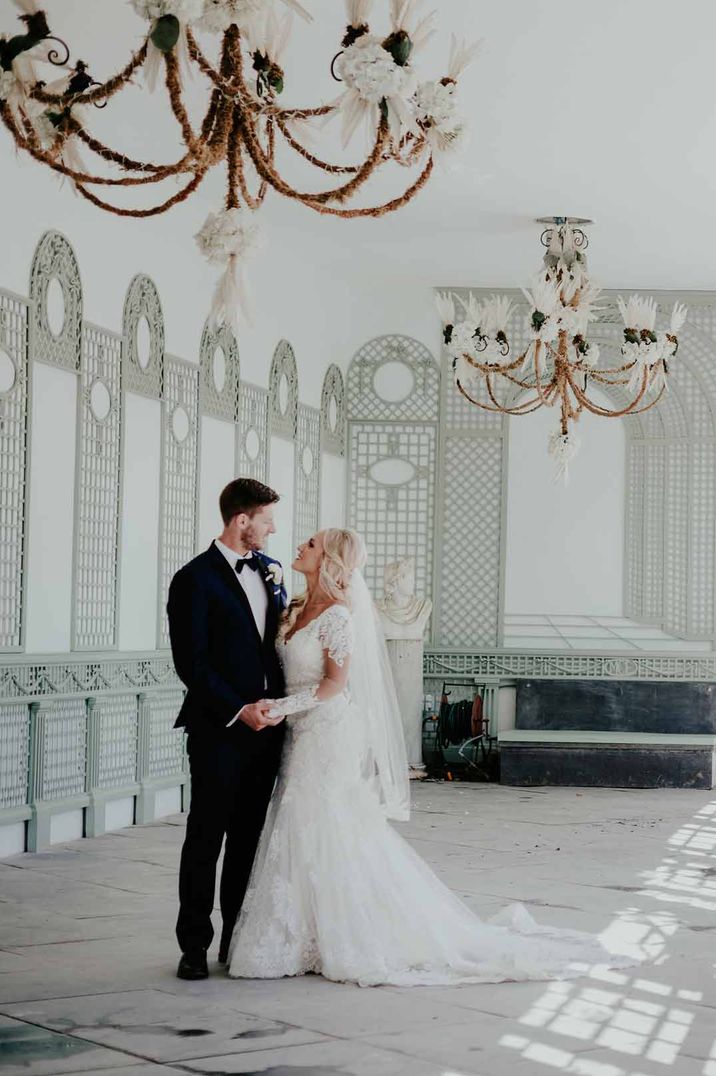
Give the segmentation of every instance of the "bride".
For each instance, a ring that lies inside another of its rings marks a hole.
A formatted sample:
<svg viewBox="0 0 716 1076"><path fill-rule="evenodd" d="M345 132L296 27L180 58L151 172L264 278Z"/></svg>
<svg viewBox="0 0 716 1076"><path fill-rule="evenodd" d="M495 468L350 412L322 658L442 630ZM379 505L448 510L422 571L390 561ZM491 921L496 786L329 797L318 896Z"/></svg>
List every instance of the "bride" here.
<svg viewBox="0 0 716 1076"><path fill-rule="evenodd" d="M409 818L408 770L397 703L385 647L361 570L366 558L362 538L351 530L327 529L300 546L293 568L306 576L307 592L290 605L277 645L290 695L273 703L272 717L288 722L280 772L230 952L229 973L232 977L275 978L314 972L332 980L368 985L425 985L550 979L578 976L595 964L624 967L635 961L608 953L595 936L538 925L519 904L487 923L479 919L441 881L387 821Z"/></svg>

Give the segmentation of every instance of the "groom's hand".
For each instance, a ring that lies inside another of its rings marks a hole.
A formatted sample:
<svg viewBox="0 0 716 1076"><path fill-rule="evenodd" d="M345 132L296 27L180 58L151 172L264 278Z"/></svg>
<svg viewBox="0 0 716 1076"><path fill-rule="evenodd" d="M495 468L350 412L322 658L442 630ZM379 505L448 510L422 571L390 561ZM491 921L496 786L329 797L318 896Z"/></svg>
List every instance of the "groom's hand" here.
<svg viewBox="0 0 716 1076"><path fill-rule="evenodd" d="M245 705L239 713L238 718L241 721L254 731L259 731L266 727L273 726L276 722L269 717L269 713L272 704L270 700L263 700L258 702Z"/></svg>

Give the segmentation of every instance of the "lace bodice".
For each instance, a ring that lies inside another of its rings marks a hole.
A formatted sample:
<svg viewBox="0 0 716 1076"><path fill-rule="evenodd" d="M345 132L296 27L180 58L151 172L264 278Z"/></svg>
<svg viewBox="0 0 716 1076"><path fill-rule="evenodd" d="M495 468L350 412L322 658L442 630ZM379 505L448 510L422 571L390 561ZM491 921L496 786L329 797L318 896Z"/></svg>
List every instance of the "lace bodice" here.
<svg viewBox="0 0 716 1076"><path fill-rule="evenodd" d="M353 642L352 618L348 607L336 604L329 607L304 627L296 631L287 641L286 636L291 630L290 620L284 621L277 642L277 649L284 671L287 693L295 693L318 683L322 679L324 670L324 650L340 667L352 652Z"/></svg>

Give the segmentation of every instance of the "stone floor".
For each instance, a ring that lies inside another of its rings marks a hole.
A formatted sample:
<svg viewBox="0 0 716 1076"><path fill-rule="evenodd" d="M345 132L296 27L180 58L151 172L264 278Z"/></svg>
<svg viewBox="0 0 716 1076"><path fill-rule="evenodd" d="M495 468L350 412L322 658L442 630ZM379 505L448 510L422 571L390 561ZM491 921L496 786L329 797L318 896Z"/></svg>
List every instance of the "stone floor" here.
<svg viewBox="0 0 716 1076"><path fill-rule="evenodd" d="M642 955L644 964L628 972L601 971L577 981L414 989L372 988L333 984L316 977L276 981L231 982L214 963L209 982L189 984L176 979L173 933L177 863L184 821L179 817L0 863L0 1070L5 1074L107 1073L112 1076L166 1076L171 1073L388 1076L405 1073L417 1076L548 1076L563 1072L580 1076L716 1076L716 795L692 790L513 789L494 786L425 783L415 790L415 814L402 830L414 846L476 911L489 916L511 901L523 901L541 921L599 932L614 946Z"/></svg>

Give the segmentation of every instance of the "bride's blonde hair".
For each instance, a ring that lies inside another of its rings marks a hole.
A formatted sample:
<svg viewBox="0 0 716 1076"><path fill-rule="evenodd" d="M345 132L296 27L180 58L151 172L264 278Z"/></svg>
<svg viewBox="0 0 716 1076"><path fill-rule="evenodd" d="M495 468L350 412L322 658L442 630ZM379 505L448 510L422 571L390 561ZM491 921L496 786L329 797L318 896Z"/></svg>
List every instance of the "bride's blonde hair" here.
<svg viewBox="0 0 716 1076"><path fill-rule="evenodd" d="M329 528L322 531L323 549L319 572L319 586L333 601L344 602L350 605L352 576L355 571L363 567L366 561L366 548L362 537L354 530L347 528ZM296 615L300 612L307 600L307 592L292 601L290 611Z"/></svg>
<svg viewBox="0 0 716 1076"><path fill-rule="evenodd" d="M324 591L336 601L350 600L350 591L353 572L363 567L366 560L366 551L363 539L356 531L349 529L330 528L322 531L323 543L323 554L319 571L319 584Z"/></svg>

